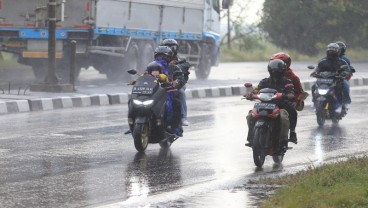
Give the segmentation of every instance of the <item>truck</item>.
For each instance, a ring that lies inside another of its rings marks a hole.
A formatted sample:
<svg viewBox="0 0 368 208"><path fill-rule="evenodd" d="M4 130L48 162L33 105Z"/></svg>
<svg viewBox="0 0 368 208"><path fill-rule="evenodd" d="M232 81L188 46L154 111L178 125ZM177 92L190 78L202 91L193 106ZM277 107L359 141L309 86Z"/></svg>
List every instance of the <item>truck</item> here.
<svg viewBox="0 0 368 208"><path fill-rule="evenodd" d="M153 60L154 49L165 39L170 38L177 40L179 44L179 56L184 57L191 65L198 79L207 79L213 66L218 65L220 50L220 0L86 0L57 0L56 12L57 18L55 51L56 49L56 74L65 82L69 82L70 64L70 56L75 55L76 72L74 77L78 77L81 69L92 67L102 74L106 74L108 80L117 81L130 79L126 71L130 69L145 70L146 65ZM19 63L31 66L37 80L43 80L48 72L48 0L0 0L0 51L16 54ZM77 41L76 54L71 54L71 41Z"/></svg>

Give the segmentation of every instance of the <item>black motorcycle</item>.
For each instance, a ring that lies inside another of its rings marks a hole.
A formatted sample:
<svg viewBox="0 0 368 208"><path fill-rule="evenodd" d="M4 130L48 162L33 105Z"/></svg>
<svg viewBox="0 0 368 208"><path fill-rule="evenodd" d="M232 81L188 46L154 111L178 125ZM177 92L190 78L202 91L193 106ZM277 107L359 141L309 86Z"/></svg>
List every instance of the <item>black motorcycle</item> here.
<svg viewBox="0 0 368 208"><path fill-rule="evenodd" d="M337 103L342 103L343 93L342 86L341 82L345 79L340 73L332 72L318 72L320 73L315 73L310 76L317 78L314 86L312 87L313 95L313 99L317 121L318 125L322 127L327 119L331 120L334 124L338 124L339 120L341 120L347 113L343 105L340 113L335 111ZM341 93L335 93L339 91Z"/></svg>
<svg viewBox="0 0 368 208"><path fill-rule="evenodd" d="M159 143L161 147L170 147L173 142L179 137L174 134L169 134L166 130L167 125L165 119L165 115L166 93L171 90L174 90L169 82L162 83L161 84L157 78L148 74L146 74L138 77L135 82L132 89L130 98L128 102L128 120L130 131L132 134L134 141L135 148L140 152L144 151L147 147L149 143ZM128 73L133 74L137 74L137 70L129 70Z"/></svg>
<svg viewBox="0 0 368 208"><path fill-rule="evenodd" d="M268 155L272 156L274 162L279 164L283 161L284 155L288 148L286 139L285 142L281 142L280 133L280 114L281 110L278 105L278 103L283 97L282 93L277 92L277 90L269 88L265 88L260 90L257 94L252 94L252 96L244 99L252 100L256 100L261 101L256 103L251 111L252 117L255 118L255 122L254 129L249 129L249 131L253 131L253 144L252 148L253 152L253 158L254 162L257 167L262 167L264 163L266 156ZM244 85L248 88L251 88L251 83L247 83Z"/></svg>

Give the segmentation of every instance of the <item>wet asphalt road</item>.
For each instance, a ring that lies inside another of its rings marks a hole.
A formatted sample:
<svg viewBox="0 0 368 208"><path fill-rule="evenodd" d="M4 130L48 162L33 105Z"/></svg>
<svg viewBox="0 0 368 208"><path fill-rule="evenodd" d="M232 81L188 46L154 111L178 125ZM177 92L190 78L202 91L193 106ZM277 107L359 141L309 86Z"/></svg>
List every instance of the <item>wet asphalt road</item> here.
<svg viewBox="0 0 368 208"><path fill-rule="evenodd" d="M0 207L220 207L255 207L263 195L246 183L251 178L293 173L312 165L317 165L353 154L365 154L368 149L366 121L368 113L367 105L368 101L366 88L353 88L352 93L353 105L348 115L334 128L329 121L324 128L318 128L313 112L307 107L305 111L300 112L297 130L299 141L298 145L290 144L294 148L287 152L282 166L275 166L268 156L263 169L257 169L253 163L251 149L243 146L247 131L245 115L252 106L252 102L235 97L188 100L190 126L185 128L184 137L174 142L169 150L161 149L158 144L150 144L144 154L136 153L131 136L122 134L127 128L127 109L126 105L58 110L5 115L0 117L1 138L0 143Z"/></svg>
<svg viewBox="0 0 368 208"><path fill-rule="evenodd" d="M267 62L241 62L237 63L222 63L217 67L213 67L208 80L197 80L195 76L195 72L191 71L189 83L187 84L188 89L206 88L211 87L225 86L242 85L247 82L258 83L263 78L269 76L267 69ZM124 92L129 93L131 89L131 86L127 86L127 82L122 81L118 82L109 82L104 74L100 74L92 68L88 68L88 70L82 69L79 80L76 84L77 93L84 94L95 94L118 93ZM10 85L11 94L17 94L19 90L22 94L26 88L36 82L30 66L25 68L15 69L3 69L3 72L0 71L0 94L2 89L6 92L8 91ZM302 81L314 81L315 79L309 76L312 70L307 69L307 66L312 65L316 65L316 62L293 62L291 66L295 73L299 76ZM368 62L354 62L354 66L357 71L352 78L368 78ZM33 93L26 91L28 95Z"/></svg>

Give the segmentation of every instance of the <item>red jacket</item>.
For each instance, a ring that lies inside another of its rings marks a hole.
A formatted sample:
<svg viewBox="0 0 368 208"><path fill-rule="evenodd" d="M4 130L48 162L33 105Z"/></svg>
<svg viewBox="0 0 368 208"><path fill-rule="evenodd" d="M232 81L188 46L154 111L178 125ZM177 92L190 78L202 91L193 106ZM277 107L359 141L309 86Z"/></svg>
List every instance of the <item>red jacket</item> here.
<svg viewBox="0 0 368 208"><path fill-rule="evenodd" d="M285 76L286 78L291 80L294 86L296 101L298 102L302 99L304 91L301 84L299 77L296 75L295 74L291 68L288 68L288 69L285 74Z"/></svg>

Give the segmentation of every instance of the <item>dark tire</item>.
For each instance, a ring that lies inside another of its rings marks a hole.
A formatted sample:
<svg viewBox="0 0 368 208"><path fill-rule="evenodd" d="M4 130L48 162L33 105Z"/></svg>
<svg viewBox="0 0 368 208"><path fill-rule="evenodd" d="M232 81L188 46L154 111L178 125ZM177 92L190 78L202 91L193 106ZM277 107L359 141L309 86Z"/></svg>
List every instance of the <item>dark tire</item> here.
<svg viewBox="0 0 368 208"><path fill-rule="evenodd" d="M146 124L135 124L133 131L133 135L134 143L136 150L140 152L145 151L148 145L149 131L149 127L148 123L144 123Z"/></svg>
<svg viewBox="0 0 368 208"><path fill-rule="evenodd" d="M32 63L32 67L33 73L37 81L41 82L44 81L47 75L48 71L48 66L46 62L38 62L33 64Z"/></svg>
<svg viewBox="0 0 368 208"><path fill-rule="evenodd" d="M264 163L266 155L264 149L260 143L260 142L262 139L262 137L266 136L263 131L259 128L256 128L253 135L254 135L253 146L252 145L253 153L253 158L254 162L257 167L262 167Z"/></svg>
<svg viewBox="0 0 368 208"><path fill-rule="evenodd" d="M212 64L212 58L211 54L210 46L206 44L204 44L202 48L202 53L198 67L198 68L195 72L197 79L204 80L208 79L211 70Z"/></svg>
<svg viewBox="0 0 368 208"><path fill-rule="evenodd" d="M139 57L138 68L135 69L137 69L139 73L144 73L142 72L146 69L147 65L153 61L154 50L153 43L147 42L143 42L139 48Z"/></svg>
<svg viewBox="0 0 368 208"><path fill-rule="evenodd" d="M334 112L334 113L331 119L333 124L333 125L337 125L338 124L340 119L337 118L340 117L340 114Z"/></svg>
<svg viewBox="0 0 368 208"><path fill-rule="evenodd" d="M61 60L61 61L57 63L57 75L60 80L60 83L67 84L65 83L70 83L70 61L68 60ZM74 74L74 78L75 82L77 81L80 74L81 68L81 66L76 63Z"/></svg>
<svg viewBox="0 0 368 208"><path fill-rule="evenodd" d="M163 148L169 148L170 147L172 143L171 140L169 141L159 142L160 147Z"/></svg>
<svg viewBox="0 0 368 208"><path fill-rule="evenodd" d="M326 116L324 107L323 103L318 103L316 107L316 114L317 122L320 127L323 127L326 119Z"/></svg>
<svg viewBox="0 0 368 208"><path fill-rule="evenodd" d="M284 156L285 155L274 155L272 156L274 163L280 164L281 163L282 163Z"/></svg>
<svg viewBox="0 0 368 208"><path fill-rule="evenodd" d="M138 47L136 43L135 42L131 42L127 52L126 53L124 58L120 58L112 57L110 59L109 69L106 72L107 79L110 81L117 82L117 81L122 82L120 81L126 82L130 81L133 77L127 73L127 70L133 69L137 69L139 60L138 57Z"/></svg>

